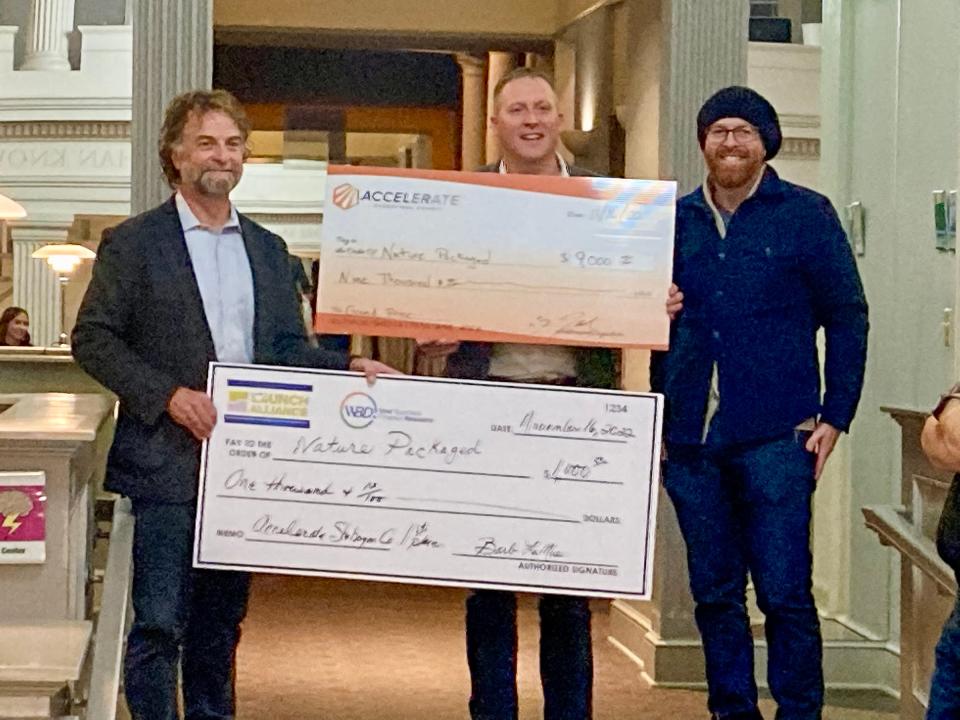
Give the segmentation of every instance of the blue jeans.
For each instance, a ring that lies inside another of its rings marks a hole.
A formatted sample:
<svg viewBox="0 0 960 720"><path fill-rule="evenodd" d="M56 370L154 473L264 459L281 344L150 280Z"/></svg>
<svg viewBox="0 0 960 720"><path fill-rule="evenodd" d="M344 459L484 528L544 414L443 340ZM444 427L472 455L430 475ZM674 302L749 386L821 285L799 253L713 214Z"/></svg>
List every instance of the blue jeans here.
<svg viewBox="0 0 960 720"><path fill-rule="evenodd" d="M926 720L954 720L960 717L960 598L947 620L936 648L936 662L932 680Z"/></svg>
<svg viewBox="0 0 960 720"><path fill-rule="evenodd" d="M516 595L508 592L480 590L468 597L466 618L467 652L471 678L470 714L473 720L515 720L519 716L516 683L517 653L517 614ZM591 641L591 620L589 602L586 598L551 595L543 595L539 604L541 627L540 650L540 669L544 695L544 720L587 720L591 717L593 668Z"/></svg>
<svg viewBox="0 0 960 720"><path fill-rule="evenodd" d="M226 720L234 717L234 663L240 623L245 615L250 582L250 574L192 569L192 554L195 508L193 504L158 503L134 500L135 529L133 554L134 570L132 594L134 610L134 621L128 638L124 670L125 695L133 720L177 720L177 671L181 669L185 720Z"/></svg>
<svg viewBox="0 0 960 720"><path fill-rule="evenodd" d="M746 604L747 573L753 578L759 608L765 614L765 631L768 647L768 683L778 705L777 720L819 720L823 703L822 646L819 621L812 593L812 557L810 549L810 528L815 456L804 449L809 432L791 431L788 435L760 443L722 448L706 446L670 446L663 481L674 505L687 548L690 584L695 604L695 618L702 637L708 687L708 707L716 718L759 717L753 658L753 644Z"/></svg>

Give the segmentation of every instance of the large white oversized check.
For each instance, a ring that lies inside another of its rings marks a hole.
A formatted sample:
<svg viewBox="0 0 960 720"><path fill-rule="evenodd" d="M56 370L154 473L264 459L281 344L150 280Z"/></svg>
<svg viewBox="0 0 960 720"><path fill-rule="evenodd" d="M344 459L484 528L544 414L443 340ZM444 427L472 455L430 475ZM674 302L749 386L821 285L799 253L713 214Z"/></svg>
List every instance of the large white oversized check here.
<svg viewBox="0 0 960 720"><path fill-rule="evenodd" d="M562 177L330 166L322 239L316 328L322 332L451 339L629 347L666 348L670 326L664 308L671 280L676 186L674 182L585 177Z"/></svg>
<svg viewBox="0 0 960 720"><path fill-rule="evenodd" d="M220 419L203 452L194 557L196 567L648 599L652 571L662 399L658 395L384 375L371 387L356 373L212 364L209 385Z"/></svg>

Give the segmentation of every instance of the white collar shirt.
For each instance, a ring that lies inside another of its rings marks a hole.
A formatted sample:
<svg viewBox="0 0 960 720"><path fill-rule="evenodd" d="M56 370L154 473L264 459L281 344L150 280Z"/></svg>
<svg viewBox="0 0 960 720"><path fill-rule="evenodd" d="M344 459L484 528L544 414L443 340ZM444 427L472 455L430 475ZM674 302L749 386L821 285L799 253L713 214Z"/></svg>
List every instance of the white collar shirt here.
<svg viewBox="0 0 960 720"><path fill-rule="evenodd" d="M254 291L253 278L236 209L232 206L229 220L222 228L212 229L199 221L179 191L174 197L207 321L215 347L217 359L225 362L252 363L254 358Z"/></svg>

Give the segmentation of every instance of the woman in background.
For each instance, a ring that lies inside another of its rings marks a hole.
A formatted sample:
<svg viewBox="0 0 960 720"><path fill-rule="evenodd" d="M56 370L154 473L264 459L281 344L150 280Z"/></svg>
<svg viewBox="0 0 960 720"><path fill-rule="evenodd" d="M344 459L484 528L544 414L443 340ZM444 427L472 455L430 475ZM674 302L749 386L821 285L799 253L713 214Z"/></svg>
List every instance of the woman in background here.
<svg viewBox="0 0 960 720"><path fill-rule="evenodd" d="M29 331L29 318L25 309L18 307L8 307L0 316L0 346L31 346L31 341Z"/></svg>

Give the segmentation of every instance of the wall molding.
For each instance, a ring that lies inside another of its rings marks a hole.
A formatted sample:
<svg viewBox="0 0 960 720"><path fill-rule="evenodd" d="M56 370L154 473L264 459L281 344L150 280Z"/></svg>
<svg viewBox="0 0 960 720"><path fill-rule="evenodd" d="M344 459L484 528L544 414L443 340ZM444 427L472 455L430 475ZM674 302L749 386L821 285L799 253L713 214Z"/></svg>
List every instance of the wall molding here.
<svg viewBox="0 0 960 720"><path fill-rule="evenodd" d="M821 124L821 119L819 115L813 114L800 114L782 113L778 115L782 127L797 128L820 128Z"/></svg>
<svg viewBox="0 0 960 720"><path fill-rule="evenodd" d="M22 121L20 122L0 122L0 141L13 139L64 140L93 139L102 140L107 139L130 140L130 122L126 121Z"/></svg>
<svg viewBox="0 0 960 720"><path fill-rule="evenodd" d="M0 98L0 119L17 122L39 120L55 122L59 120L72 119L79 121L97 120L102 121L130 121L132 113L130 97L42 97L9 96Z"/></svg>
<svg viewBox="0 0 960 720"><path fill-rule="evenodd" d="M639 668L641 677L647 684L663 687L705 689L703 652L699 641L665 639L656 632L643 614L623 601L614 601L611 605L609 641ZM869 691L899 698L900 648L890 641L855 638L839 640L829 638L856 631L837 619L821 617L824 634L823 650L825 683L828 689ZM755 643L755 661L757 684L766 688L767 649L765 641L757 639Z"/></svg>
<svg viewBox="0 0 960 720"><path fill-rule="evenodd" d="M129 176L122 175L102 176L103 177L75 175L64 176L50 175L23 178L13 174L0 174L0 186L7 188L15 187L21 189L36 189L53 190L67 188L103 188L129 190L130 186Z"/></svg>
<svg viewBox="0 0 960 720"><path fill-rule="evenodd" d="M810 160L818 160L820 157L821 143L819 138L784 137L778 157L786 158Z"/></svg>

